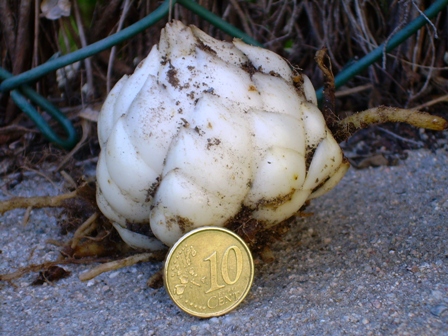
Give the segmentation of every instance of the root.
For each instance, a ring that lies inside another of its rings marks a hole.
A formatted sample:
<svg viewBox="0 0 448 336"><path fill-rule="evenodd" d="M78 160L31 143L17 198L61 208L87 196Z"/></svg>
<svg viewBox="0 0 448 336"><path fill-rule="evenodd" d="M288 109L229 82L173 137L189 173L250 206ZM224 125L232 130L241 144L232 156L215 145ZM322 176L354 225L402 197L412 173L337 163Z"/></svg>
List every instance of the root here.
<svg viewBox="0 0 448 336"><path fill-rule="evenodd" d="M77 197L77 190L69 193L55 196L48 196L26 197L17 197L4 201L0 202L0 215L2 215L6 212L14 209L21 208L27 208L31 207L33 208L56 207L63 207L66 200Z"/></svg>
<svg viewBox="0 0 448 336"><path fill-rule="evenodd" d="M29 273L34 272L40 272L48 270L59 265L78 264L89 265L95 263L104 263L79 276L80 280L85 281L89 280L105 272L122 268L133 265L140 262L155 261L162 261L165 256L165 252L156 252L154 253L144 253L136 254L121 260L111 261L111 257L105 258L84 258L80 259L70 258L47 262L40 264L34 264L23 267L11 273L4 274L0 274L0 281L11 281L20 278Z"/></svg>
<svg viewBox="0 0 448 336"><path fill-rule="evenodd" d="M57 241L52 243L61 247L59 252L66 258L51 262L29 265L9 274L0 275L0 281L10 281L32 272L41 272L45 281L45 272L58 265L71 264L88 264L99 262L108 262L82 275L80 279L90 279L103 272L129 266L141 261L154 260L163 260L166 251L158 253L138 254L122 241L109 223L100 213L95 200L95 191L87 182L78 187L75 191L60 195L54 196L26 197L16 197L6 201L0 202L0 214L18 208L27 208L27 215L32 208L59 207L64 208L72 222L90 215L76 230L72 239L66 244ZM134 254L122 260L112 261L118 257L128 256ZM72 223L74 228L77 223Z"/></svg>
<svg viewBox="0 0 448 336"><path fill-rule="evenodd" d="M79 278L82 281L87 281L105 272L111 271L126 267L131 266L140 262L146 262L156 260L161 255L157 253L142 253L140 254L133 255L124 259L109 262L98 266L92 269L91 270L80 275Z"/></svg>
<svg viewBox="0 0 448 336"><path fill-rule="evenodd" d="M418 111L414 109L405 109L392 107L380 106L351 115L336 123L336 127L333 133L337 141L340 142L345 140L351 136L356 131L374 124L377 124L389 122L402 122L421 128L432 130L441 131L448 128L448 122L443 118Z"/></svg>
<svg viewBox="0 0 448 336"><path fill-rule="evenodd" d="M89 234L94 230L95 230L97 226L96 223L96 219L98 218L99 214L96 212L91 216L78 228L74 234L74 236L71 243L71 249L75 249L78 244L80 240L80 239Z"/></svg>
<svg viewBox="0 0 448 336"><path fill-rule="evenodd" d="M4 274L0 274L0 281L11 281L19 278L29 273L34 272L39 272L50 268L58 265L75 264L90 264L98 262L102 262L109 261L111 258L105 258L75 259L69 258L71 259L66 259L49 262L45 262L41 264L34 264L23 267L11 273Z"/></svg>

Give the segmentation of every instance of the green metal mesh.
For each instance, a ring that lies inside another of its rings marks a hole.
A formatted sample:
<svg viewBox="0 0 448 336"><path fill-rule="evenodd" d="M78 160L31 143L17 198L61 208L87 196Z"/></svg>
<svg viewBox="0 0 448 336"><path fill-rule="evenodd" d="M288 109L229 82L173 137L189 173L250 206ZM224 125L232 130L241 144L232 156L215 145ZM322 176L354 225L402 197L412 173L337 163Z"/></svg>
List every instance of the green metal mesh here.
<svg viewBox="0 0 448 336"><path fill-rule="evenodd" d="M37 127L48 140L64 148L69 149L73 148L76 144L78 137L73 126L63 113L48 101L33 90L28 84L53 71L96 54L130 38L151 26L168 15L170 7L177 3L196 14L231 36L242 39L246 43L262 47L260 43L204 8L192 0L165 0L156 10L141 20L117 33L69 54L51 60L30 70L14 76L0 67L0 92L10 92L10 96L20 109L34 121ZM438 0L433 3L424 13L394 35L389 40L355 63L347 67L335 77L335 85L337 89L369 66L382 58L384 54L395 48L415 33L448 5L448 0ZM60 124L66 135L65 140L59 137L29 101L39 106ZM322 99L323 91L321 87L317 92L318 100Z"/></svg>

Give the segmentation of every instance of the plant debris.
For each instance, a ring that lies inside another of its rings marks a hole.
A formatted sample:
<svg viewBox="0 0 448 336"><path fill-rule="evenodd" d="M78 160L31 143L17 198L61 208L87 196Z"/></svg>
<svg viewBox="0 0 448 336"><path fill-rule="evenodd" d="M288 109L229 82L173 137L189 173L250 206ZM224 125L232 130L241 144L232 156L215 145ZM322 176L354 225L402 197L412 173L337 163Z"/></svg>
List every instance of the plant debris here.
<svg viewBox="0 0 448 336"><path fill-rule="evenodd" d="M32 285L41 285L45 283L51 283L58 280L68 277L71 273L63 268L59 266L51 266L47 269L39 272L39 276L32 282Z"/></svg>

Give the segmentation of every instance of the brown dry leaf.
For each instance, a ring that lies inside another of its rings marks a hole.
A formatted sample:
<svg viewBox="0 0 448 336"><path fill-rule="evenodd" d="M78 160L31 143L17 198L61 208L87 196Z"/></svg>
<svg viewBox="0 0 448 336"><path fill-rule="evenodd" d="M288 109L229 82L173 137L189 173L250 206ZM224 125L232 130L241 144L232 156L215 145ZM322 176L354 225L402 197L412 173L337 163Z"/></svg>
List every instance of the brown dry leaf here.
<svg viewBox="0 0 448 336"><path fill-rule="evenodd" d="M389 161L385 156L381 154L377 154L363 159L359 162L357 163L350 161L353 165L355 168L360 169L371 167L385 166L389 165Z"/></svg>
<svg viewBox="0 0 448 336"><path fill-rule="evenodd" d="M68 0L43 0L40 7L42 12L43 16L50 20L56 20L62 17L62 16L66 16L66 17L70 16L71 8L71 2Z"/></svg>
<svg viewBox="0 0 448 336"><path fill-rule="evenodd" d="M59 280L68 277L70 274L70 272L59 266L50 266L45 271L41 271L36 279L33 281L32 285L41 285L46 282L51 282Z"/></svg>

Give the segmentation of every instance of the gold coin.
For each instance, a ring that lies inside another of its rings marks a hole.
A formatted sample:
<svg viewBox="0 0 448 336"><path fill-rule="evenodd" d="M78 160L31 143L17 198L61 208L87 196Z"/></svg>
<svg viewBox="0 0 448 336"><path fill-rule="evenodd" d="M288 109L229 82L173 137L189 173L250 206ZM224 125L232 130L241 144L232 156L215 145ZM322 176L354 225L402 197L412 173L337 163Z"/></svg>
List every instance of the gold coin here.
<svg viewBox="0 0 448 336"><path fill-rule="evenodd" d="M180 309L194 316L204 318L222 315L230 311L240 304L248 293L253 282L254 270L253 258L249 249L242 239L230 230L217 227L202 227L186 234L172 247L165 262L164 275L165 287L171 298Z"/></svg>

